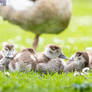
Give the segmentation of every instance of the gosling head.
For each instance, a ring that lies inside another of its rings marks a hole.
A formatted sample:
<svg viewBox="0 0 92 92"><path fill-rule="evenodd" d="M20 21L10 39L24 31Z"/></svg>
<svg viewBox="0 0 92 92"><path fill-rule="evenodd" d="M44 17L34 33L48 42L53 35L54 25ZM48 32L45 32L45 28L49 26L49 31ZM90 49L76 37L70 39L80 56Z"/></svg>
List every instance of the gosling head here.
<svg viewBox="0 0 92 92"><path fill-rule="evenodd" d="M48 58L53 59L59 58L66 59L68 58L62 53L61 48L55 45L48 45L45 50L44 53Z"/></svg>
<svg viewBox="0 0 92 92"><path fill-rule="evenodd" d="M85 65L88 65L89 60L89 56L88 56L87 52L85 52L79 51L81 52L76 52L70 59L70 61L77 61L85 63Z"/></svg>
<svg viewBox="0 0 92 92"><path fill-rule="evenodd" d="M2 53L3 57L9 58L13 58L15 54L16 50L15 52L15 48L13 44L9 44L7 43L3 45Z"/></svg>

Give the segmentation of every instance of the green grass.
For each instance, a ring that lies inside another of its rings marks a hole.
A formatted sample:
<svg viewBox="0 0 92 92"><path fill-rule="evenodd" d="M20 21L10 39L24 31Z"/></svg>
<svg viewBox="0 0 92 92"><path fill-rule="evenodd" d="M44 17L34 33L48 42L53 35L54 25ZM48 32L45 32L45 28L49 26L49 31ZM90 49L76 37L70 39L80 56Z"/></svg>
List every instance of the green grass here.
<svg viewBox="0 0 92 92"><path fill-rule="evenodd" d="M66 73L61 74L57 74L51 75L47 74L49 75L40 76L40 74L31 72L31 73L28 74L24 73L10 73L10 77L8 77L2 72L0 72L0 92L68 92L82 92L86 91L87 92L91 92L92 90L91 86L86 85L86 83L92 83L92 73L90 73L87 77L89 78L87 79L82 76L75 77L74 78L73 73L65 74ZM73 0L73 15L69 26L65 31L58 35L44 35L46 34L41 35L39 44L38 49L38 51L43 51L46 45L49 44L56 44L60 46L67 57L69 57L74 53L81 50L82 51L86 50L86 48L91 47L92 47L92 0ZM18 27L8 23L9 22L0 20L0 50L2 47L2 43L5 42L14 42L17 46L18 48L16 49L20 50L20 48L28 47L32 47L33 40L35 35L33 33L24 31L24 30ZM76 86L72 86L75 84L76 84ZM80 85L77 85L78 84Z"/></svg>

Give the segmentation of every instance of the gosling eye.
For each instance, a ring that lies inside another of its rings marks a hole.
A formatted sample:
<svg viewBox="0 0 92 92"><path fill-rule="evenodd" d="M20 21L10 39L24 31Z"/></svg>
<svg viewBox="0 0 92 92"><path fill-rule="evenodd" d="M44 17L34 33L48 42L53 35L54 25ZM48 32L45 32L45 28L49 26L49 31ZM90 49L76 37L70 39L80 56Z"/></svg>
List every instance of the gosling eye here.
<svg viewBox="0 0 92 92"><path fill-rule="evenodd" d="M81 58L77 58L80 60L81 60Z"/></svg>

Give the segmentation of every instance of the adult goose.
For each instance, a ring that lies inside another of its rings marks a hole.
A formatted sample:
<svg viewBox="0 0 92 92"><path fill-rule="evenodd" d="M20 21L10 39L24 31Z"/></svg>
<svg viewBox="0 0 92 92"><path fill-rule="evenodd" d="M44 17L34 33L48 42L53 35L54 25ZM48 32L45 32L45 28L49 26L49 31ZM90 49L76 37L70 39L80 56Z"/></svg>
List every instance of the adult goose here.
<svg viewBox="0 0 92 92"><path fill-rule="evenodd" d="M44 33L49 34L57 34L61 32L66 28L67 28L68 25L72 14L72 5L71 0L9 0L10 2L6 3L9 5L5 6L0 6L0 14L4 19L9 21L10 23L15 24L21 27L26 30L28 30L36 34L36 35L33 45L34 49L36 49L38 43L39 37L40 35Z"/></svg>

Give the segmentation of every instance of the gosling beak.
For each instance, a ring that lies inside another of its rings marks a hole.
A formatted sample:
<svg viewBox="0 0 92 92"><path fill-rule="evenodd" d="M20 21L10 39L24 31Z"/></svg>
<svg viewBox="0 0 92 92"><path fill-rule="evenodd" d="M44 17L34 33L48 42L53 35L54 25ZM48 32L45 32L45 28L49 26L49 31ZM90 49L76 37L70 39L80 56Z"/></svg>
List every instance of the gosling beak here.
<svg viewBox="0 0 92 92"><path fill-rule="evenodd" d="M61 53L59 57L60 58L68 60L68 58L64 55Z"/></svg>

